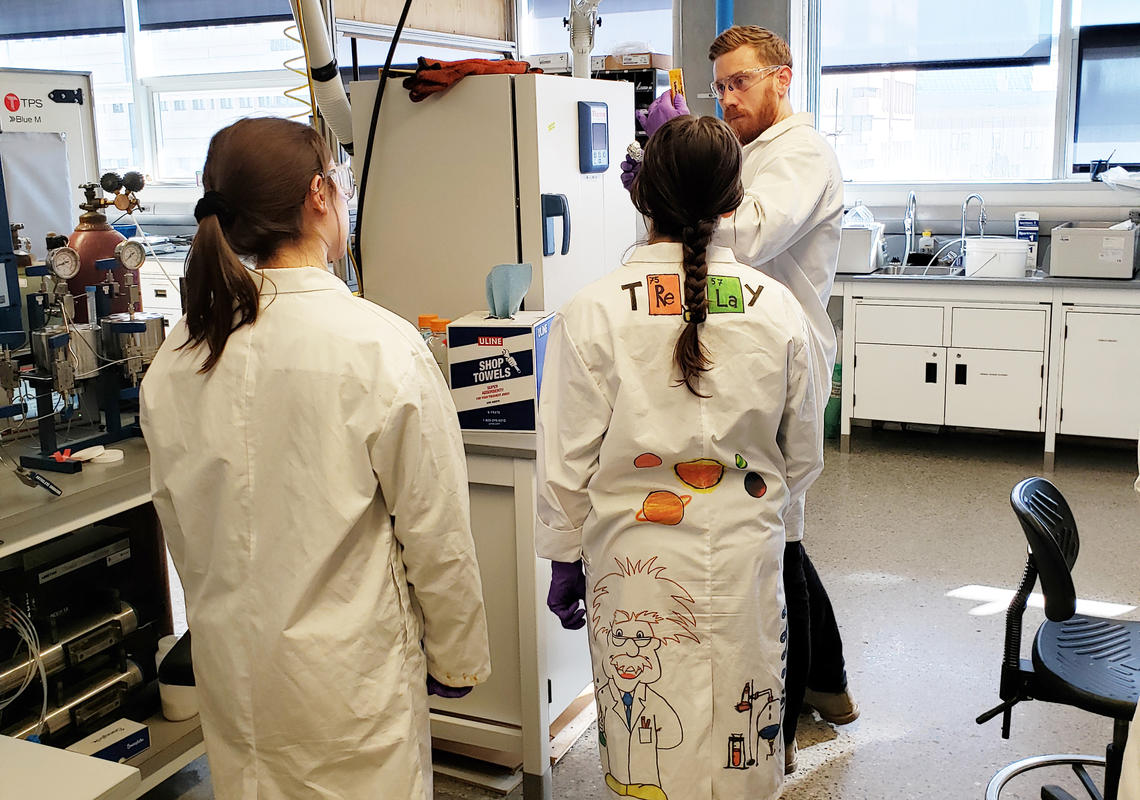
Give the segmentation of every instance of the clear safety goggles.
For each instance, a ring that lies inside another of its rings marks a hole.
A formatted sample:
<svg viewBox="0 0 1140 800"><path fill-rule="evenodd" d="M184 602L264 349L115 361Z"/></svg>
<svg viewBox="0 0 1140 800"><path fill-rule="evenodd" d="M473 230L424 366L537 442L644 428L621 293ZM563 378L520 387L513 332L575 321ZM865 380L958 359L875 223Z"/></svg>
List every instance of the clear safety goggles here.
<svg viewBox="0 0 1140 800"><path fill-rule="evenodd" d="M343 194L348 201L354 197L356 189L356 182L352 171L350 165L346 163L342 163L337 165L331 169L324 173L336 186Z"/></svg>
<svg viewBox="0 0 1140 800"><path fill-rule="evenodd" d="M735 73L721 81L715 81L710 84L712 91L718 100L723 100L726 92L742 93L748 91L764 78L782 69L784 65L772 65L752 68Z"/></svg>

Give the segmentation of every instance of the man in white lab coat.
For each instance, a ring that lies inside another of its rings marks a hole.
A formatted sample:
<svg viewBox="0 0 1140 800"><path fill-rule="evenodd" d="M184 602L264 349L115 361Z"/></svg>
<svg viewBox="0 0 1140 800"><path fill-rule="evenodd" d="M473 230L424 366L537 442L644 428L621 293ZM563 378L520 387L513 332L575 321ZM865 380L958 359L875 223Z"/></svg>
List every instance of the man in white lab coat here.
<svg viewBox="0 0 1140 800"><path fill-rule="evenodd" d="M843 181L835 153L814 127L811 113L793 113L789 98L792 57L786 41L758 26L735 26L723 32L710 47L709 56L714 65L714 87L727 121L742 142L744 155L742 174L746 197L732 218L723 222L713 242L730 247L738 259L776 278L790 289L805 311L820 355L816 362L823 370L816 387L826 392L836 357L836 334L827 309L836 272L843 207ZM840 724L853 721L860 712L847 691L841 640L827 594L802 544L805 495L801 495L786 511L785 589L788 594L790 640L785 736L788 767L794 767L796 719L804 696L827 719ZM822 412L827 400L822 396L818 406ZM806 635L811 649L802 649Z"/></svg>
<svg viewBox="0 0 1140 800"><path fill-rule="evenodd" d="M730 248L738 260L772 276L788 287L804 309L814 337L821 414L836 357L836 334L827 309L836 272L843 207L842 175L834 151L814 128L811 113L793 113L789 98L792 58L787 42L772 32L757 26L732 26L711 44L709 56L714 65L713 87L724 113L724 118L743 144L742 180L746 196L736 212L722 222L713 243ZM858 707L847 691L841 640L828 595L803 547L804 498L802 494L786 511L785 587L788 594L790 637L787 719L784 729L789 772L795 765L794 733L806 683L809 702L827 719L840 725L858 718ZM689 113L683 97L664 94L640 118L649 135L673 116Z"/></svg>

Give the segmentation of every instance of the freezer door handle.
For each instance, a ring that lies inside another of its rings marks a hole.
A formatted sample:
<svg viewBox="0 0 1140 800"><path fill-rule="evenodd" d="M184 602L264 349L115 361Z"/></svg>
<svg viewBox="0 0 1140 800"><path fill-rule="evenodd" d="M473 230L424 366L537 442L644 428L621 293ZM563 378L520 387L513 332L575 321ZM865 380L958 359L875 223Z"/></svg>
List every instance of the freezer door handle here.
<svg viewBox="0 0 1140 800"><path fill-rule="evenodd" d="M541 194L543 226L543 256L551 256L555 254L554 217L561 217L563 225L563 234L561 250L561 256L569 253L571 230L571 224L568 198L563 194Z"/></svg>

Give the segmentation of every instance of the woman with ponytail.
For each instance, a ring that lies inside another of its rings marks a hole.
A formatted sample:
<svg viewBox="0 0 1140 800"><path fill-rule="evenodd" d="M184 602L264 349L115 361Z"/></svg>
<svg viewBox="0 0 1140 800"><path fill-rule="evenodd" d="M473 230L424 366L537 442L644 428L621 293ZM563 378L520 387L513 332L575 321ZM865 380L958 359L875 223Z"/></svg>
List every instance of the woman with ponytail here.
<svg viewBox="0 0 1140 800"><path fill-rule="evenodd" d="M252 798L432 798L428 692L459 698L490 674L486 621L469 520L466 463L454 405L433 358L415 328L395 315L352 294L327 266L345 253L352 177L315 130L287 119L241 119L212 138L203 173L205 192L194 211L199 225L186 265L186 315L172 330L141 385L142 427L151 457L152 498L185 592L200 715L217 800Z"/></svg>
<svg viewBox="0 0 1140 800"><path fill-rule="evenodd" d="M783 509L803 492L822 468L822 436L814 359L805 313L783 285L734 259L730 250L709 246L718 221L741 203L741 148L733 132L719 119L682 116L667 123L650 139L631 191L634 204L646 218L649 237L617 271L580 292L552 320L546 352L537 440L539 480L537 550L553 562L548 604L568 628L588 626L598 712L600 751L609 796L661 800L694 798L775 800L784 776L782 736L787 625L781 569L784 546Z"/></svg>

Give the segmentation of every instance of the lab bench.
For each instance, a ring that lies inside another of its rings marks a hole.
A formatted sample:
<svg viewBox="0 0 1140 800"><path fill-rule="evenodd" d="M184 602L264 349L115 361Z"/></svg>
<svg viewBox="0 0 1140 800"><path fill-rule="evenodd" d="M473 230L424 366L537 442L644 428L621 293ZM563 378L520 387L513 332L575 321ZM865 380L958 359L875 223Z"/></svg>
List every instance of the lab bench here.
<svg viewBox="0 0 1140 800"><path fill-rule="evenodd" d="M1140 407L1134 400L1140 393L1140 279L1110 280L1067 278L981 278L871 275L838 275L833 294L835 305L842 305L842 377L841 450L849 450L852 419L1043 433L1045 469L1053 469L1058 435L1134 440L1140 427Z"/></svg>
<svg viewBox="0 0 1140 800"><path fill-rule="evenodd" d="M491 679L460 700L431 697L431 726L434 739L496 751L522 761L525 800L551 799L550 725L592 681L585 631L564 631L544 604L549 565L535 556L535 436L523 433L465 433L470 490L472 527L486 602L492 665ZM155 549L166 552L150 501L149 457L141 438L115 444L126 453L122 463L104 465L88 464L77 474L50 476L65 492L57 498L40 489L30 488L0 471L0 560L93 523L130 512L152 521ZM139 780L111 794L91 793L91 797L133 800L205 752L198 718L182 723L169 723L159 715L145 721L151 728L152 747L138 759ZM164 633L172 628L165 558L150 555L157 578L166 591ZM0 749L0 764L6 769L11 747Z"/></svg>
<svg viewBox="0 0 1140 800"><path fill-rule="evenodd" d="M124 460L113 464L86 464L80 473L49 475L64 493L58 498L41 489L24 486L6 467L0 471L0 563L30 548L60 538L96 522L115 520L141 532L148 545L137 557L150 579L149 591L159 595L158 635L169 634L173 627L164 542L150 499L149 457L142 439L128 439L114 446L124 451ZM201 729L197 718L184 722L168 722L159 712L144 721L150 729L151 746L124 766L0 736L0 770L7 780L34 782L38 770L38 796L125 800L137 799L205 752ZM91 763L50 772L52 764L79 765ZM91 784L82 787L78 778L90 774ZM17 448L7 445L5 457Z"/></svg>

